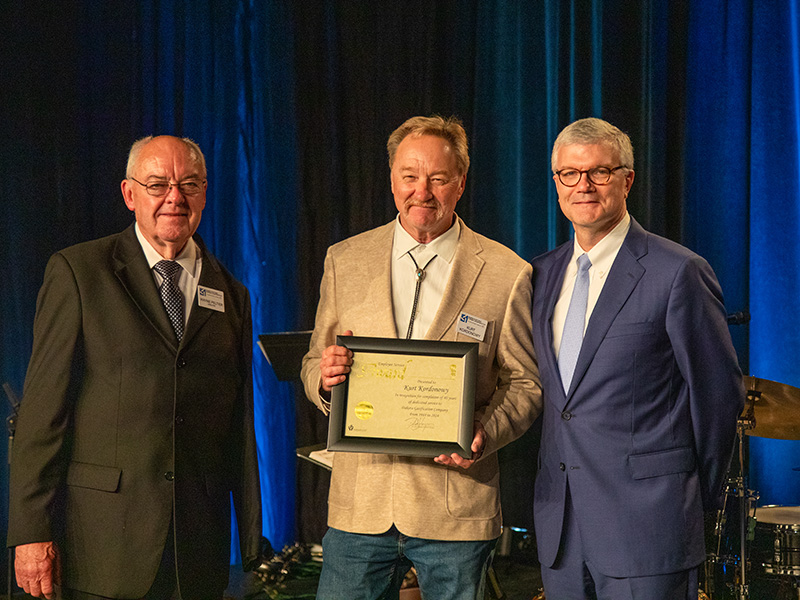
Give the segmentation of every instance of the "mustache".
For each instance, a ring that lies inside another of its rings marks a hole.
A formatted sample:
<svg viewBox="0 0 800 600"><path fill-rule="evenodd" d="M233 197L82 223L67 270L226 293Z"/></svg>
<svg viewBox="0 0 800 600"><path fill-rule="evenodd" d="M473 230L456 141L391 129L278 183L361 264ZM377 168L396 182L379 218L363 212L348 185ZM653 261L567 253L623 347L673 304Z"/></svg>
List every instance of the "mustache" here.
<svg viewBox="0 0 800 600"><path fill-rule="evenodd" d="M437 200L433 199L428 200L424 201L420 201L412 199L408 199L404 204L407 209L413 207L434 208L441 211L441 204Z"/></svg>

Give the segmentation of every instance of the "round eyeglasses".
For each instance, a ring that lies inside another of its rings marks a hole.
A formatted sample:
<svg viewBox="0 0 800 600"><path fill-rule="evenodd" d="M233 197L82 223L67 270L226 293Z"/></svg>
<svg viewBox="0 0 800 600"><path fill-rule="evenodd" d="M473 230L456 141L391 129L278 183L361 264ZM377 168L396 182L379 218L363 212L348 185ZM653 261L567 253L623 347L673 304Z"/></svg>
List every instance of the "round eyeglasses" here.
<svg viewBox="0 0 800 600"><path fill-rule="evenodd" d="M596 185L604 185L609 182L614 171L627 168L624 166L619 166L612 168L601 166L586 170L580 170L572 168L566 168L555 172L560 182L567 187L575 187L579 182L585 172L589 181Z"/></svg>
<svg viewBox="0 0 800 600"><path fill-rule="evenodd" d="M198 180L189 180L178 183L173 183L165 181L154 181L145 184L131 177L130 179L143 186L148 194L152 196L159 197L167 195L170 191L172 187L176 187L181 194L185 196L191 196L199 194L202 190L202 187L206 180L196 181Z"/></svg>

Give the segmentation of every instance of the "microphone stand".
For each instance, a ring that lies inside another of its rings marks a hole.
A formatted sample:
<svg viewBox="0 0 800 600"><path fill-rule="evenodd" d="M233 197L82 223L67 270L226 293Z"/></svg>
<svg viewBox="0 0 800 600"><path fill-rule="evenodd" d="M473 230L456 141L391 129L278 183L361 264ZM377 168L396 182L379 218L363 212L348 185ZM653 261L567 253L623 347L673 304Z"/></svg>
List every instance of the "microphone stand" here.
<svg viewBox="0 0 800 600"><path fill-rule="evenodd" d="M6 468L7 474L7 479L10 487L10 469L13 445L20 402L19 398L7 382L2 385L11 408L11 412L6 420L6 424L8 433L7 464ZM14 548L8 548L7 553L7 596L8 600L12 600L12 595L14 568ZM10 493L7 493L7 501L10 502Z"/></svg>

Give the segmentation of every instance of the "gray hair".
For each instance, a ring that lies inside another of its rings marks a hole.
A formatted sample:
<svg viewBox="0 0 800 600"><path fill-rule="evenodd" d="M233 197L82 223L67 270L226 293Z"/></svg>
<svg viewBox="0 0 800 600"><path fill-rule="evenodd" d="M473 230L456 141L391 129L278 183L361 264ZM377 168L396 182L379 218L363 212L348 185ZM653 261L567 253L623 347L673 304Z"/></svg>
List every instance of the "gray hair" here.
<svg viewBox="0 0 800 600"><path fill-rule="evenodd" d="M585 118L573 122L564 128L556 138L551 156L551 167L555 173L555 161L557 152L562 147L574 144L586 145L597 144L606 144L618 153L620 164L628 169L633 170L634 166L634 159L632 143L628 135L615 126L600 118Z"/></svg>
<svg viewBox="0 0 800 600"><path fill-rule="evenodd" d="M404 138L410 135L418 137L425 135L437 136L447 141L451 146L456 162L456 167L459 175L465 175L469 168L470 161L468 151L468 143L467 136L460 119L454 116L445 119L437 114L430 117L416 116L408 119L388 137L387 148L390 168L392 168L398 147Z"/></svg>
<svg viewBox="0 0 800 600"><path fill-rule="evenodd" d="M156 136L150 135L135 141L132 145L129 152L126 170L126 178L131 179L134 169L136 168L141 150ZM185 144L189 152L190 159L199 166L204 179L207 175L205 158L198 144L189 138L177 138Z"/></svg>

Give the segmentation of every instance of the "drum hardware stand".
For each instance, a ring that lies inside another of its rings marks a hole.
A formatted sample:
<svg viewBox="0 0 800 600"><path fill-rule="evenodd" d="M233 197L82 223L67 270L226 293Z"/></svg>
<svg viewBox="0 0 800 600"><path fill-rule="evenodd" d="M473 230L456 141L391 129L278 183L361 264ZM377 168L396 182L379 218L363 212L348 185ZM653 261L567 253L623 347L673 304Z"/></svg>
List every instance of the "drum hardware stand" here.
<svg viewBox="0 0 800 600"><path fill-rule="evenodd" d="M718 564L732 564L735 568L734 583L727 584L734 593L736 600L749 600L747 542L753 538L755 519L755 504L761 495L756 491L747 489L745 473L744 440L745 431L755 428L754 406L761 392L748 389L745 411L737 422L738 467L739 471L737 476L729 478L722 509L718 510L714 530L716 541L715 553L710 558ZM739 524L739 559L724 557L720 553L724 527L726 523L726 509L729 495L735 496L738 502ZM706 581L712 581L712 591L714 575L710 571L710 566L706 564Z"/></svg>
<svg viewBox="0 0 800 600"><path fill-rule="evenodd" d="M739 474L735 481L737 489L736 493L739 503L739 513L740 559L738 563L738 570L739 574L738 581L734 586L736 600L749 600L749 589L747 579L748 564L747 549L747 542L751 537L751 529L750 504L759 498L759 493L747 489L745 478L744 443L744 431L755 428L756 424L754 407L761 395L761 391L748 390L746 401L746 415L737 422ZM755 519L755 507L752 518L753 524Z"/></svg>

